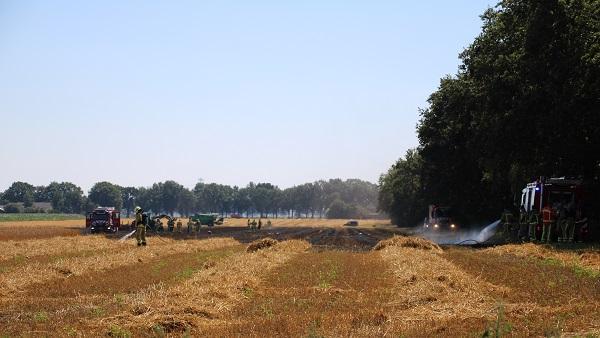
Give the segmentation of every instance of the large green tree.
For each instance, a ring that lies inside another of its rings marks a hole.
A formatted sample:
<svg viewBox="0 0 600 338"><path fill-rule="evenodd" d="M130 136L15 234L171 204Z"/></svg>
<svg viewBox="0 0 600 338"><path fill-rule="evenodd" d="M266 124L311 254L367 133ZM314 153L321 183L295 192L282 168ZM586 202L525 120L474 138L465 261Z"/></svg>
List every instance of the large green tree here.
<svg viewBox="0 0 600 338"><path fill-rule="evenodd" d="M54 211L65 213L79 213L83 211L88 211L86 205L82 189L70 182L51 182L45 189L44 195L51 201Z"/></svg>
<svg viewBox="0 0 600 338"><path fill-rule="evenodd" d="M35 187L31 184L24 182L19 181L15 182L4 192L3 197L6 200L14 203L19 202L23 202L26 206L30 206L33 201L34 197Z"/></svg>
<svg viewBox="0 0 600 338"><path fill-rule="evenodd" d="M119 210L121 209L123 204L123 200L120 187L116 185L109 182L103 181L105 182L98 182L92 187L88 196L90 200L98 206L113 207Z"/></svg>
<svg viewBox="0 0 600 338"><path fill-rule="evenodd" d="M429 106L421 112L421 120L418 126L419 154L422 161L422 171L419 178L422 194L416 201L420 209L426 210L426 204L451 204L465 220L474 221L496 216L502 208L511 206L525 182L533 180L539 176L581 176L592 186L597 186L600 170L600 99L600 1L593 0L503 0L482 15L482 32L460 55L462 62L456 75L443 78L438 89L429 97ZM382 185L382 209L388 208L389 186ZM398 204L396 213L409 217L403 210L406 204ZM405 189L399 185L394 189Z"/></svg>

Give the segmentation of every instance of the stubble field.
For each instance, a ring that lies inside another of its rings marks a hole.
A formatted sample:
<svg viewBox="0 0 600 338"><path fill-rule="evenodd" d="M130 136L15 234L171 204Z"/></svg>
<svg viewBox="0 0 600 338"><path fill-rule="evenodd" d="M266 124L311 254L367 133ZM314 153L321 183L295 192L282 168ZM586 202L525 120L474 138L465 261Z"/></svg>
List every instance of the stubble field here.
<svg viewBox="0 0 600 338"><path fill-rule="evenodd" d="M564 251L540 245L507 245L481 249L439 246L419 238L403 236L402 230L380 221L361 222L359 227L342 227L342 220L278 220L272 227L254 231L246 230L244 219L195 234L149 235L147 247L137 247L134 240L118 241L120 236L86 235L80 221L0 224L0 336L244 336L359 336L455 336L480 337L485 333L518 336L600 336L600 252L596 246L574 251Z"/></svg>

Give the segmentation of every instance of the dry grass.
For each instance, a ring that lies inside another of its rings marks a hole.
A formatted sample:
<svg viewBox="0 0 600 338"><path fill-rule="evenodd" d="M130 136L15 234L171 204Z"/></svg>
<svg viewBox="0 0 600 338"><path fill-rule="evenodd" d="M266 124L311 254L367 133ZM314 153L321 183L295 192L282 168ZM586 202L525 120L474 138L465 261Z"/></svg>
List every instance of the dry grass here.
<svg viewBox="0 0 600 338"><path fill-rule="evenodd" d="M246 252L255 252L262 249L266 248L271 247L277 244L279 242L276 240L268 237L266 238L260 239L253 242L249 244L246 250Z"/></svg>
<svg viewBox="0 0 600 338"><path fill-rule="evenodd" d="M527 257L542 260L555 260L561 262L564 266L579 267L583 267L594 271L600 275L600 250L561 251L552 248L544 245L529 244L515 245L504 245L486 249L485 252L488 252L498 254L510 254L522 257Z"/></svg>
<svg viewBox="0 0 600 338"><path fill-rule="evenodd" d="M417 248L410 246L393 245L386 247L380 251L382 258L391 266L396 279L395 287L398 291L392 301L394 305L394 312L393 317L401 321L404 330L414 330L415 326L419 324L431 325L431 321L442 320L460 320L472 318L489 319L493 314L495 301L487 292L491 289L502 289L479 280L456 266L438 254L441 249L424 245ZM422 251L423 247L429 248Z"/></svg>
<svg viewBox="0 0 600 338"><path fill-rule="evenodd" d="M277 337L328 336L337 337L360 336L369 337L380 336L388 329L387 303L391 295L392 276L387 270L388 266L381 259L377 253L371 252L358 253L334 250L312 251L299 254L275 270L250 294L247 302L233 312L225 323L216 323L206 328L214 336L251 336L256 337L273 336Z"/></svg>
<svg viewBox="0 0 600 338"><path fill-rule="evenodd" d="M388 247L401 247L418 249L423 250L429 250L438 253L442 253L443 251L437 244L428 240L419 237L397 236L392 237L392 238L380 241L374 248L374 250L381 250Z"/></svg>
<svg viewBox="0 0 600 338"><path fill-rule="evenodd" d="M2 242L2 249L0 252L0 262L18 257L22 257L28 259L39 256L47 256L62 255L75 252L94 250L100 250L116 248L114 240L110 240L102 236L78 236L76 237L59 237L18 241L12 240Z"/></svg>
<svg viewBox="0 0 600 338"><path fill-rule="evenodd" d="M482 250L440 247L421 238L395 237L385 240L394 232L389 228L282 228L272 231L253 231L225 226L214 228L209 240L182 236L149 237L149 247L138 248L133 239L123 243L103 236L58 237L25 241L3 241L0 253L0 335L49 336L102 336L109 332L147 336L174 336L188 332L194 336L330 336L361 337L390 336L481 336L485 329L495 325L499 307L503 309L502 325L510 325L513 336L584 335L598 331L600 327L600 278L580 273L574 266L597 272L598 250L569 252L533 245L510 245ZM302 238L313 243L312 248L307 242L288 238ZM379 240L376 250L369 250Z"/></svg>
<svg viewBox="0 0 600 338"><path fill-rule="evenodd" d="M148 331L153 327L158 325L171 331L183 331L185 327L198 328L209 320L218 322L224 314L230 312L238 305L248 299L248 294L260 284L262 278L276 267L282 265L295 255L308 249L310 244L302 241L293 240L282 242L275 246L253 253L239 253L220 261L208 264L205 269L195 272L182 282L170 286L159 284L126 297L126 310L104 321L102 325L110 324L137 330ZM89 325L96 326L95 322Z"/></svg>
<svg viewBox="0 0 600 338"><path fill-rule="evenodd" d="M0 275L0 295L7 296L17 294L22 290L32 285L59 278L67 278L72 275L82 275L90 272L111 269L121 266L135 264L162 255L200 251L239 245L239 242L229 238L220 238L198 241L176 241L168 238L164 239L149 238L149 247L138 248L133 241L125 242L119 242L105 238L93 237L100 239L100 244L95 247L106 249L97 255L85 255L81 257L70 257L66 258L58 257L54 260L42 263L35 262L10 268ZM86 250L88 240L83 240L74 244L74 250ZM47 249L57 253L62 244L60 241L54 246L48 244Z"/></svg>
<svg viewBox="0 0 600 338"><path fill-rule="evenodd" d="M581 332L594 333L600 326L600 278L582 274L567 266L529 258L488 250L476 250L464 248L449 248L443 257L472 275L476 274L477 278L488 283L502 287L502 289L488 289L489 295L495 299L498 304L503 306L506 321L511 323L513 331L523 336L572 336Z"/></svg>

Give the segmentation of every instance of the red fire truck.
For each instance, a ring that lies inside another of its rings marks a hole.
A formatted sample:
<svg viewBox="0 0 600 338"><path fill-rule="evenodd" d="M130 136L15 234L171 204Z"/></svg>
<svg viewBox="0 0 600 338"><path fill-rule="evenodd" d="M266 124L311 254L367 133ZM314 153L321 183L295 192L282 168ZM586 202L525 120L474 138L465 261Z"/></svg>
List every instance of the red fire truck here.
<svg viewBox="0 0 600 338"><path fill-rule="evenodd" d="M520 204L527 212L532 211L538 213L540 222L536 229L536 237L540 238L542 227L542 209L546 207L554 208L557 203L564 205L572 205L575 207L576 219L579 222L576 228L578 230L575 236L578 241L587 239L589 232L589 228L586 219L584 202L585 200L584 186L581 179L550 178L549 179L541 178L528 184L522 191ZM555 232L558 227L554 227Z"/></svg>
<svg viewBox="0 0 600 338"><path fill-rule="evenodd" d="M91 233L100 232L117 232L121 225L120 216L120 212L111 207L98 207L91 212L86 215L86 226L90 231Z"/></svg>

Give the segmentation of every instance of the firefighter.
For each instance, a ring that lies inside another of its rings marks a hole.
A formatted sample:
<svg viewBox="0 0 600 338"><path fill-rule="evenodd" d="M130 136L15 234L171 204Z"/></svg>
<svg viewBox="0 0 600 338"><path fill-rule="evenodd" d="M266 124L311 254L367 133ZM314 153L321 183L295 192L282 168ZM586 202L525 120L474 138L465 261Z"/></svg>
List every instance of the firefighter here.
<svg viewBox="0 0 600 338"><path fill-rule="evenodd" d="M567 220L567 216L566 218L567 209L566 207L563 203L559 203L556 208L557 220L556 225L557 223L557 230L559 234L558 237L558 242L564 242L566 241L567 225L568 227Z"/></svg>
<svg viewBox="0 0 600 338"><path fill-rule="evenodd" d="M503 229L504 235L506 238L510 238L511 230L513 226L514 222L514 217L512 213L507 209L505 209L501 217L501 222L503 225Z"/></svg>
<svg viewBox="0 0 600 338"><path fill-rule="evenodd" d="M255 219L253 219L251 223L251 229L254 230L256 229L257 225L257 223Z"/></svg>
<svg viewBox="0 0 600 338"><path fill-rule="evenodd" d="M167 223L168 227L168 232L171 232L171 234L174 230L175 224L175 220L173 218L169 218Z"/></svg>
<svg viewBox="0 0 600 338"><path fill-rule="evenodd" d="M518 237L521 241L525 241L527 239L528 225L528 221L529 215L524 206L522 204L520 208L519 221Z"/></svg>
<svg viewBox="0 0 600 338"><path fill-rule="evenodd" d="M528 230L529 240L533 242L536 241L536 230L537 226L539 223L539 218L538 214L534 210L530 210L528 220L528 224L529 228Z"/></svg>
<svg viewBox="0 0 600 338"><path fill-rule="evenodd" d="M563 231L563 241L568 242L573 242L574 238L575 220L576 215L574 203L572 202L567 205L565 212L565 222L564 220L565 225Z"/></svg>
<svg viewBox="0 0 600 338"><path fill-rule="evenodd" d="M587 217L582 217L581 213L575 223L573 228L573 232L571 236L572 239L576 236L577 243L578 242L579 243L583 242L584 238L583 239L585 231L587 231L588 223L587 225L588 221Z"/></svg>
<svg viewBox="0 0 600 338"><path fill-rule="evenodd" d="M251 222L249 218L247 220L247 225L248 229L251 229Z"/></svg>
<svg viewBox="0 0 600 338"><path fill-rule="evenodd" d="M200 230L201 225L200 221L195 221L194 224L194 230L196 233L197 234Z"/></svg>
<svg viewBox="0 0 600 338"><path fill-rule="evenodd" d="M137 245L140 246L145 246L146 244L146 239L145 235L146 231L146 225L144 222L144 218L143 211L141 207L137 206L135 209L135 215L136 235Z"/></svg>
<svg viewBox="0 0 600 338"><path fill-rule="evenodd" d="M542 219L543 229L542 233L541 242L550 242L551 234L552 230L555 220L555 213L554 211L551 207L547 206L542 209Z"/></svg>
<svg viewBox="0 0 600 338"><path fill-rule="evenodd" d="M260 230L262 226L262 221L263 220L259 219L257 228Z"/></svg>
<svg viewBox="0 0 600 338"><path fill-rule="evenodd" d="M268 228L271 228L272 226L272 224L271 220L268 220L266 224L267 229Z"/></svg>
<svg viewBox="0 0 600 338"><path fill-rule="evenodd" d="M193 228L193 223L191 219L188 219L187 226L187 233L190 234L192 232Z"/></svg>
<svg viewBox="0 0 600 338"><path fill-rule="evenodd" d="M182 227L183 225L180 219L178 219L176 224L177 228L177 233L181 233L182 231Z"/></svg>

